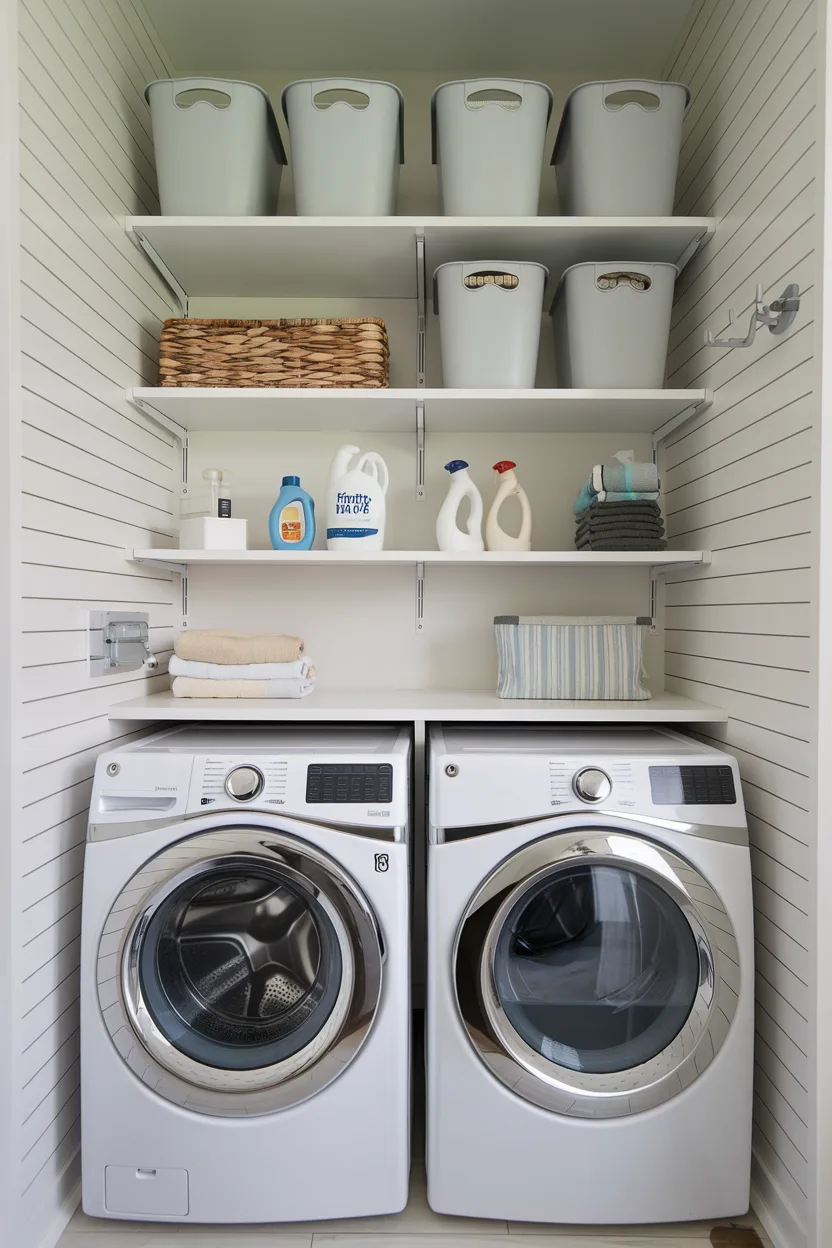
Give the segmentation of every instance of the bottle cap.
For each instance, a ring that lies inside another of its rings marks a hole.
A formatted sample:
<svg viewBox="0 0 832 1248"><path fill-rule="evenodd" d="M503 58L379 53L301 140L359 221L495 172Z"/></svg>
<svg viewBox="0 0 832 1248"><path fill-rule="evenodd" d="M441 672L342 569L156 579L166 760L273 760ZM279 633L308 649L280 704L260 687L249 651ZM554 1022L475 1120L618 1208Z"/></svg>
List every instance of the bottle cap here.
<svg viewBox="0 0 832 1248"><path fill-rule="evenodd" d="M300 485L300 477L296 475L291 475L282 477L282 485L285 486L289 485L298 486Z"/></svg>
<svg viewBox="0 0 832 1248"><path fill-rule="evenodd" d="M465 469L469 467L468 462L460 459L456 460L452 460L445 465L445 469L452 474L462 469Z"/></svg>
<svg viewBox="0 0 832 1248"><path fill-rule="evenodd" d="M222 478L222 471L215 469L204 469L202 475L203 479L210 482L214 481L219 482Z"/></svg>
<svg viewBox="0 0 832 1248"><path fill-rule="evenodd" d="M501 474L509 470L515 469L517 464L511 461L500 461L493 466L494 470Z"/></svg>

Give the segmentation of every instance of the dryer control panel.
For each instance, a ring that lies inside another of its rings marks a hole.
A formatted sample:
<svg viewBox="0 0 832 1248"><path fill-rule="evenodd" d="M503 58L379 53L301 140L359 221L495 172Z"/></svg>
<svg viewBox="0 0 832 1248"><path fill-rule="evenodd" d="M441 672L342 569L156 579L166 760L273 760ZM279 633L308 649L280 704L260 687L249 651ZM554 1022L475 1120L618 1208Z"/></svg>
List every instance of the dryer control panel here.
<svg viewBox="0 0 832 1248"><path fill-rule="evenodd" d="M306 802L312 804L360 804L392 801L393 795L393 768L391 764L334 764L325 763L307 765Z"/></svg>

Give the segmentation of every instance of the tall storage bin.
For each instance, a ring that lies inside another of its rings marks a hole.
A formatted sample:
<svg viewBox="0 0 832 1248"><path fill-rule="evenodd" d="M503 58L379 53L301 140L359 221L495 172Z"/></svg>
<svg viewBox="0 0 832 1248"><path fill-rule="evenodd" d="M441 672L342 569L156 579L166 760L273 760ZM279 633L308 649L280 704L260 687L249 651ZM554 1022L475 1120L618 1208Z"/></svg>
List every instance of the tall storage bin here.
<svg viewBox="0 0 832 1248"><path fill-rule="evenodd" d="M174 80L158 80L149 84L144 92L150 107L161 212L165 215L259 216L275 214L285 153L269 98L259 86L244 82L205 78L189 78Z"/></svg>
<svg viewBox="0 0 832 1248"><path fill-rule="evenodd" d="M404 103L401 91L391 83L350 79L302 80L289 85L282 94L282 105L289 126L294 174L295 207L298 215L336 216L340 215L373 216L395 214L400 167L404 160L403 118Z"/></svg>
<svg viewBox="0 0 832 1248"><path fill-rule="evenodd" d="M563 215L636 216L672 216L684 116L691 94L684 84L641 80L586 83L574 89L567 98L551 163L556 166L560 210Z"/></svg>
<svg viewBox="0 0 832 1248"><path fill-rule="evenodd" d="M450 82L439 87L432 96L433 163L437 165L441 212L447 215L470 216L532 216L538 213L545 139L553 99L551 90L542 83L505 79Z"/></svg>
<svg viewBox="0 0 832 1248"><path fill-rule="evenodd" d="M447 388L534 388L535 382L544 292L549 271L543 266L532 262L476 261L467 263L452 262L439 266L434 275L436 308L438 312L444 384Z"/></svg>
<svg viewBox="0 0 832 1248"><path fill-rule="evenodd" d="M607 262L578 264L566 270L561 279L552 306L558 385L567 388L659 388L664 387L674 285L679 270L669 263Z"/></svg>
<svg viewBox="0 0 832 1248"><path fill-rule="evenodd" d="M497 616L494 621L498 660L498 697L515 699L646 700L652 696L643 682L643 643L650 621L650 617Z"/></svg>

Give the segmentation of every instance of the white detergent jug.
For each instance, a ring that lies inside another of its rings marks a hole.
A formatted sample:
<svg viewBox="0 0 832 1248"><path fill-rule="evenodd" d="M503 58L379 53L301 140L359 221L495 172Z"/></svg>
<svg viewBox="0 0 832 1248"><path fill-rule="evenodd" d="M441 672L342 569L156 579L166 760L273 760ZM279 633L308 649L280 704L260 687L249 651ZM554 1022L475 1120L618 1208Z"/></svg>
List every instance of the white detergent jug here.
<svg viewBox="0 0 832 1248"><path fill-rule="evenodd" d="M386 513L386 494L389 482L389 473L385 462L379 454L371 451L361 455L360 448L353 446L343 446L336 452L330 472L327 501L327 546L328 550L357 552L383 550L384 544ZM361 456L356 463L352 462L355 456Z"/></svg>
<svg viewBox="0 0 832 1248"><path fill-rule="evenodd" d="M531 537L532 521L530 505L526 493L519 484L515 472L516 464L511 461L500 461L493 466L500 475L498 490L488 514L485 533L486 550L491 551L529 551L531 547ZM520 533L515 537L505 532L500 525L498 515L503 504L511 496L516 496L520 503L522 515Z"/></svg>
<svg viewBox="0 0 832 1248"><path fill-rule="evenodd" d="M481 495L468 473L468 462L461 460L452 460L444 468L452 475L449 491L437 517L436 530L437 544L440 551L483 551L482 525L483 507ZM466 495L470 500L470 513L466 523L466 532L460 528L457 521L458 511Z"/></svg>

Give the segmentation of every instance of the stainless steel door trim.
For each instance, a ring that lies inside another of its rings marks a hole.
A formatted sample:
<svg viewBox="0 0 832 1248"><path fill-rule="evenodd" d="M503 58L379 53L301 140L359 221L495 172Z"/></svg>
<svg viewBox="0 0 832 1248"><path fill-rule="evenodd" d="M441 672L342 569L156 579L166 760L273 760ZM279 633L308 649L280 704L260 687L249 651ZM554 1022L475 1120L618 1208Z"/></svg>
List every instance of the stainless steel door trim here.
<svg viewBox="0 0 832 1248"><path fill-rule="evenodd" d="M669 1101L703 1073L725 1041L739 1001L720 969L722 957L739 967L739 950L731 921L718 894L699 872L679 855L652 840L609 829L585 829L570 834L562 833L531 843L504 860L478 890L464 913L454 944L453 963L459 1014L472 1046L494 1076L520 1096L542 1108L568 1116L603 1119L637 1113ZM537 883L576 861L621 867L650 879L669 894L685 916L696 942L701 976L694 1004L684 1026L671 1044L651 1060L629 1070L607 1074L573 1071L546 1059L522 1039L506 1015L495 986L494 951L505 920L517 901ZM481 941L477 963L478 1016L471 1017L470 995L465 1010L460 1000L460 946L467 923L474 923L485 905L500 900Z"/></svg>
<svg viewBox="0 0 832 1248"><path fill-rule="evenodd" d="M271 1113L306 1100L331 1082L356 1056L372 1026L381 996L383 956L381 933L368 901L343 869L330 857L301 839L266 829L236 825L179 840L154 856L126 883L110 909L99 947L97 977L102 1017L117 1049L142 1081L166 1099L196 1112L232 1117ZM223 1070L199 1063L178 1050L158 1027L142 994L138 963L144 934L155 913L177 887L216 866L241 868L264 865L309 891L324 910L335 931L342 960L342 975L337 999L320 1032L299 1052L274 1066L252 1070ZM118 940L118 955L112 956L113 936ZM139 1046L143 1056L137 1060L135 1050Z"/></svg>
<svg viewBox="0 0 832 1248"><path fill-rule="evenodd" d="M239 806L230 806L213 810L209 818L203 810L160 819L151 819L108 823L103 820L88 824L87 841L98 842L127 837L178 825L187 826L188 822L203 821L210 818L217 822L225 819L235 824L240 817ZM393 843L403 842L405 838L405 828L399 825L353 825L330 820L324 825L301 814L270 811L255 806L245 811L245 819L261 816L273 826L275 821L296 823L313 828L338 831L364 838Z"/></svg>
<svg viewBox="0 0 832 1248"><path fill-rule="evenodd" d="M602 819L648 829L662 829L702 839L723 843L747 846L749 842L747 826L733 827L721 825L705 825L611 810L588 810L586 805L576 805L559 808L558 813L520 822L508 821L492 824L432 826L430 830L431 843L440 844L445 843L447 833L466 833L469 838L499 832L539 828L542 834L559 832L565 821L588 816L596 821ZM465 835L456 835L449 839L459 840L466 839Z"/></svg>

